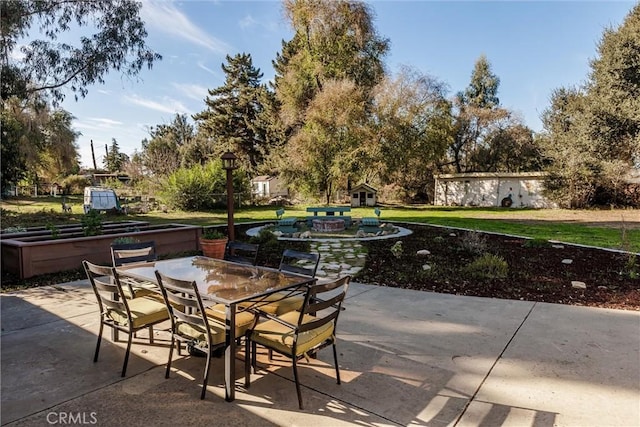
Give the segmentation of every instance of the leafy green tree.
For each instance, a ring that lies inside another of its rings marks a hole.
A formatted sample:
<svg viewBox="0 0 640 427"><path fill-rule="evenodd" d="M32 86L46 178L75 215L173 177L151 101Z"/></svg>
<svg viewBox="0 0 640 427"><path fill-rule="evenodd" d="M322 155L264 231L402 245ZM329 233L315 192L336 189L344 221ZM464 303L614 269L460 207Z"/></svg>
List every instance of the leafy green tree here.
<svg viewBox="0 0 640 427"><path fill-rule="evenodd" d="M43 155L45 158L45 168L51 180L57 177L61 178L73 174L79 173L79 159L78 146L76 142L81 133L72 129L72 121L74 118L69 112L61 109L52 112L47 123L44 128L44 132L46 137L46 147Z"/></svg>
<svg viewBox="0 0 640 427"><path fill-rule="evenodd" d="M74 93L77 98L86 96L90 84L103 83L105 75L111 70L117 70L128 76L135 76L145 67L150 67L162 57L148 48L145 43L147 33L139 14L141 3L131 0L98 1L88 0L67 1L63 0L37 1L27 0L0 1L0 15L2 24L0 28L0 60L2 67L2 100L14 96L25 98L30 93L40 92L49 95L55 103L64 98L63 87ZM96 28L95 34L83 35L75 46L65 41L63 35L74 26ZM39 36L20 48L22 55L12 55L20 39L29 39L33 25L37 27Z"/></svg>
<svg viewBox="0 0 640 427"><path fill-rule="evenodd" d="M481 55L475 64L470 83L466 90L457 94L453 104L457 112L454 117L453 134L453 141L449 148L450 157L456 173L469 172L478 172L483 170L484 166L473 162L474 153L481 147L486 144L485 138L491 127L498 122L505 119L509 116L509 112L499 107L499 99L497 95L499 84L499 78L492 72L490 64L485 56Z"/></svg>
<svg viewBox="0 0 640 427"><path fill-rule="evenodd" d="M226 76L224 85L210 90L205 102L207 106L206 110L193 116L198 124L199 132L208 137L214 146L212 150L217 157L230 150L238 156L240 164L248 171L255 171L262 161L263 155L266 151L266 130L259 125L258 119L264 108L262 104L266 98L267 88L259 82L263 74L253 66L251 55L243 53L233 57L226 55L227 64L222 64L222 69Z"/></svg>
<svg viewBox="0 0 640 427"><path fill-rule="evenodd" d="M346 189L347 179L352 170L354 156L363 141L362 127L365 122L365 97L352 81L348 80L339 81L326 81L323 88L313 100L306 111L304 127L292 137L286 146L280 170L288 181L293 183L306 193L313 194L324 194L326 203L330 203L335 192L341 188Z"/></svg>
<svg viewBox="0 0 640 427"><path fill-rule="evenodd" d="M168 125L164 124L153 126L149 129L150 140L146 139L142 140L142 161L144 165L152 174L162 176L167 176L178 168L181 164L183 155L182 151L191 144L195 137L194 127L189 123L186 115L176 114L172 122Z"/></svg>
<svg viewBox="0 0 640 427"><path fill-rule="evenodd" d="M383 58L389 47L389 42L377 35L373 22L373 13L366 3L358 1L309 1L285 0L284 4L285 14L295 33L291 41L283 44L283 50L274 63L276 93L282 105L283 123L289 127L298 128L302 126L306 108L322 89L325 82L346 79L351 80L367 94L384 76Z"/></svg>
<svg viewBox="0 0 640 427"><path fill-rule="evenodd" d="M395 78L388 77L375 88L370 129L372 133L371 140L375 143L362 146L357 158L361 159L359 170L371 170L365 181L373 182L375 173L382 184L397 184L402 190L406 199L420 198L425 200L433 185L433 173L437 170L438 162L445 154L450 141L451 127L451 105L445 98L446 86L441 81L404 66Z"/></svg>
<svg viewBox="0 0 640 427"><path fill-rule="evenodd" d="M285 146L269 159L272 164L281 164L285 176L304 191L312 195L323 193L328 203L337 189L346 188L349 179L359 175L357 153L358 147L368 143L363 129L371 102L373 89L384 77L383 57L388 50L388 40L378 37L373 22L373 13L366 3L358 1L308 1L286 0L284 4L285 14L295 34L291 40L283 43L282 51L273 63L276 73L273 85L277 100L276 106L279 110L279 120L271 122L275 142L287 141ZM349 117L352 123L347 125L344 117ZM280 156L280 163L275 161Z"/></svg>
<svg viewBox="0 0 640 427"><path fill-rule="evenodd" d="M630 165L634 164L640 168L640 4L636 4L628 15L620 27L616 29L610 28L606 29L598 46L598 55L591 63L591 71L587 88L591 113L590 136L604 159L617 159Z"/></svg>
<svg viewBox="0 0 640 427"><path fill-rule="evenodd" d="M595 193L595 186L598 169L597 155L589 144L586 117L588 100L584 91L577 88L561 88L553 91L550 107L543 112L542 119L544 128L547 133L543 138L543 147L545 155L550 159L551 163L548 169L549 175L545 185L548 196L563 206L572 207L585 207L589 205Z"/></svg>
<svg viewBox="0 0 640 427"><path fill-rule="evenodd" d="M519 119L509 116L503 121L498 122L488 133L485 139L487 144L479 147L477 151L473 153L471 161L473 164L482 165L483 171L488 172L510 172L541 171L545 166L544 157L538 139L534 137L533 131L521 123Z"/></svg>
<svg viewBox="0 0 640 427"><path fill-rule="evenodd" d="M9 108L4 108L0 110L1 120L1 129L0 134L1 138L0 151L1 156L0 167L0 183L3 195L7 191L12 184L16 184L19 180L23 179L26 173L26 157L24 152L21 148L24 137L27 132L23 123Z"/></svg>
<svg viewBox="0 0 640 427"><path fill-rule="evenodd" d="M598 46L598 57L591 62L591 71L588 82L581 88L560 88L553 92L550 105L543 114L544 133L542 137L545 155L551 163L549 167L550 174L545 183L549 196L565 207L584 207L596 204L602 205L638 203L637 198L629 197L629 188L624 178L632 167L640 168L640 5L635 5L619 28L605 30Z"/></svg>
<svg viewBox="0 0 640 427"><path fill-rule="evenodd" d="M20 180L25 179L31 183L38 183L41 179L50 182L60 179L79 170L77 146L75 142L79 134L71 128L72 115L64 110L57 110L51 111L39 96L31 96L25 100L20 100L15 96L3 102L3 107L1 111L2 145L2 189L6 190L10 184L17 184Z"/></svg>

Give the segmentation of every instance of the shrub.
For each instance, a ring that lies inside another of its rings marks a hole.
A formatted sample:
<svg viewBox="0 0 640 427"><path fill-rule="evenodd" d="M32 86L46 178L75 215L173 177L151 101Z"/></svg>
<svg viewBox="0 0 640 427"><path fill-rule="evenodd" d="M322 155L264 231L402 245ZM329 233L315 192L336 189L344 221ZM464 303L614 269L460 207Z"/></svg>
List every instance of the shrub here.
<svg viewBox="0 0 640 427"><path fill-rule="evenodd" d="M485 253L487 249L487 243L486 236L479 232L475 231L471 231L464 234L462 236L460 245L463 250L468 252L472 254L479 255Z"/></svg>
<svg viewBox="0 0 640 427"><path fill-rule="evenodd" d="M508 271L508 263L501 257L496 255L485 253L465 267L463 271L468 277L476 279L495 279L506 278Z"/></svg>
<svg viewBox="0 0 640 427"><path fill-rule="evenodd" d="M397 241L390 249L391 252L395 258L399 258L402 256L403 252L403 246L401 241Z"/></svg>
<svg viewBox="0 0 640 427"><path fill-rule="evenodd" d="M216 228L203 228L202 238L208 240L218 240L227 238L227 235Z"/></svg>
<svg viewBox="0 0 640 427"><path fill-rule="evenodd" d="M226 200L223 195L226 191L226 172L222 167L221 161L213 161L203 165L195 165L189 168L179 168L166 179L163 194L168 204L175 208L187 211L194 211L210 209L222 205ZM239 192L245 192L249 186L249 181L244 173L235 170L233 179L234 191Z"/></svg>
<svg viewBox="0 0 640 427"><path fill-rule="evenodd" d="M640 267L638 263L636 254L630 253L625 264L624 268L624 272L628 277L632 279L636 279L640 277Z"/></svg>
<svg viewBox="0 0 640 427"><path fill-rule="evenodd" d="M259 234L250 238L250 243L259 244L257 264L262 265L268 265L272 267L277 267L276 262L280 261L281 254L284 249L281 244L281 243L277 238L270 230L263 228L259 233Z"/></svg>
<svg viewBox="0 0 640 427"><path fill-rule="evenodd" d="M119 237L113 240L113 243L116 244L126 244L139 243L140 241L141 240L131 237L128 236L124 237Z"/></svg>
<svg viewBox="0 0 640 427"><path fill-rule="evenodd" d="M95 210L91 210L82 217L82 228L85 236L93 236L101 234L102 230L102 220L99 211Z"/></svg>
<svg viewBox="0 0 640 427"><path fill-rule="evenodd" d="M60 234L60 231L54 224L48 223L47 222L46 227L49 231L50 229L52 239L56 239L59 238Z"/></svg>
<svg viewBox="0 0 640 427"><path fill-rule="evenodd" d="M523 247L530 248L538 248L549 247L552 245L551 244L548 240L540 238L536 238L527 240L523 243Z"/></svg>
<svg viewBox="0 0 640 427"><path fill-rule="evenodd" d="M91 185L90 179L84 176L80 175L70 175L65 178L61 183L63 190L64 194L83 194L84 188Z"/></svg>

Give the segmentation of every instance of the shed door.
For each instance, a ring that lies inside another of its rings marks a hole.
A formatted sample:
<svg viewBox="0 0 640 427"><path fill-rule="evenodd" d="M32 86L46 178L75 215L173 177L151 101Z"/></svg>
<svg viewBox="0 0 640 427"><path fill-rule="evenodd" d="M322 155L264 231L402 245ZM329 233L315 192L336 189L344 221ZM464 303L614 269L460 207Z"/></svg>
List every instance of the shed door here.
<svg viewBox="0 0 640 427"><path fill-rule="evenodd" d="M359 206L366 206L366 192L360 192L359 195Z"/></svg>

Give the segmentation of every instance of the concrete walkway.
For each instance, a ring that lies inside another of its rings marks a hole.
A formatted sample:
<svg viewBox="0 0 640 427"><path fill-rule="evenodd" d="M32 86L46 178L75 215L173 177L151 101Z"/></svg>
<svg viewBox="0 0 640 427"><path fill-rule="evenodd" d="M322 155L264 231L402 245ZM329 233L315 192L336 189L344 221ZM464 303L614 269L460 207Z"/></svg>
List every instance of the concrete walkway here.
<svg viewBox="0 0 640 427"><path fill-rule="evenodd" d="M170 379L164 378L167 349L166 333L158 330L153 347L141 336L134 345L126 379L119 376L125 345L112 343L106 333L98 363L92 361L98 326L97 303L85 281L1 295L2 425L45 426L56 424L130 425L331 426L349 425L368 426L640 426L640 312L620 311L527 302L457 296L353 284L340 319L338 348L343 384L336 385L330 348L300 368L305 410L299 411L289 362L276 358L271 366L262 354L260 371L252 376L251 389L243 389L242 363L238 363L237 399L232 403L224 402L223 359L214 359L206 401L198 400L204 359L185 356L176 360Z"/></svg>

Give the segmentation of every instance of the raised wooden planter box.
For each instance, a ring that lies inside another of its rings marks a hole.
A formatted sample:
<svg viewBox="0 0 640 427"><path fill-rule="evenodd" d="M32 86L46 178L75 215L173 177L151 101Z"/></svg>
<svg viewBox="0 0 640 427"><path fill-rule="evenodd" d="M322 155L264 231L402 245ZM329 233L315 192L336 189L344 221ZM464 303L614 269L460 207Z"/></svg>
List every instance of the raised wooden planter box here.
<svg viewBox="0 0 640 427"><path fill-rule="evenodd" d="M21 278L28 278L37 275L77 269L81 267L82 260L105 265L111 265L110 245L117 237L131 237L141 241L155 241L157 253L160 255L199 250L199 238L202 233L202 226L175 224L156 225L152 226L135 224L136 229L141 231L130 231L132 224L126 224L126 229L120 232L113 229L110 233L96 236L68 237L53 239L44 236L41 240L33 240L33 236L5 235L1 240L2 271L14 274Z"/></svg>

